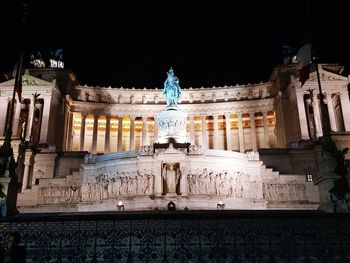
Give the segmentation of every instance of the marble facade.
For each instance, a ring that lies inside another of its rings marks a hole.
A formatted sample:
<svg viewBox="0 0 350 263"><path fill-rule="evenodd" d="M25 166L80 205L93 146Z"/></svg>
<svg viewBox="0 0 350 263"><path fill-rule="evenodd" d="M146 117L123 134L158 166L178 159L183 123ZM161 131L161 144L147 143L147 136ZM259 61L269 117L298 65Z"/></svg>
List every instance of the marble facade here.
<svg viewBox="0 0 350 263"><path fill-rule="evenodd" d="M316 179L318 174L316 162L317 154L308 153L309 163L301 167L294 163L290 173L282 173L262 161L259 150L271 151L275 149L290 148L302 140L312 140L322 136L322 131L317 80L314 73L301 89L293 64L274 68L268 83L202 88L183 87L178 106L185 115L181 137L191 144L188 154L184 149L153 149L153 143L158 141L166 125L159 124L159 114L166 108L161 89L113 88L82 86L77 83L74 73L60 71L68 76L66 82L60 81L59 74L45 73L45 69L27 70L23 76L23 103L16 103L13 142L22 188L18 196L18 209L24 212L87 211L117 210L117 201L122 201L128 210L147 210L166 208L168 201L174 201L179 209L217 209L218 202L223 202L226 209L318 209L327 191L321 183L306 179L304 168L310 165ZM350 147L350 113L346 110L350 105L347 89L349 79L340 74L340 65L322 65L320 69L323 90L326 95L326 101L332 135L340 147ZM1 112L7 112L13 86L13 79L0 84ZM18 154L19 140L26 140L36 145L38 150ZM0 116L0 130L5 131L6 113ZM270 157L277 161L279 156Z"/></svg>

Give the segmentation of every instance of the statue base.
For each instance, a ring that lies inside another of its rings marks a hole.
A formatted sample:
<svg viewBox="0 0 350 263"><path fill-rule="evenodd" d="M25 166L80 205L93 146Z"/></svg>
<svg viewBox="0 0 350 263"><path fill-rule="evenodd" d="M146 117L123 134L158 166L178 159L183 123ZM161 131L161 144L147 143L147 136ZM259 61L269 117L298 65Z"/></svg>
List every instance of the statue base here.
<svg viewBox="0 0 350 263"><path fill-rule="evenodd" d="M177 105L175 106L168 106L166 107L166 111L172 110L179 111L180 111Z"/></svg>
<svg viewBox="0 0 350 263"><path fill-rule="evenodd" d="M166 193L166 197L176 197L177 195L177 193Z"/></svg>
<svg viewBox="0 0 350 263"><path fill-rule="evenodd" d="M186 114L181 111L175 106L168 107L157 116L158 132L158 139L157 143L162 144L169 143L170 137L174 139L176 143L186 143L186 124L187 118Z"/></svg>

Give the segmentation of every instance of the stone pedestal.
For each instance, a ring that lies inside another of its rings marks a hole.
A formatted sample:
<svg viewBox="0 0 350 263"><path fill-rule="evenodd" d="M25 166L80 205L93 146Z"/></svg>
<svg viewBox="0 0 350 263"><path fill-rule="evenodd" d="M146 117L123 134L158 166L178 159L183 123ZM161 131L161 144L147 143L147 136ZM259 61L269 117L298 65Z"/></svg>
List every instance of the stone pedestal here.
<svg viewBox="0 0 350 263"><path fill-rule="evenodd" d="M177 143L186 143L186 114L176 108L166 108L168 109L163 111L157 116L158 134L158 143L168 143L170 138L174 138Z"/></svg>
<svg viewBox="0 0 350 263"><path fill-rule="evenodd" d="M17 214L18 212L16 208L17 198L18 184L16 179L8 177L0 177L0 209L1 217L6 217Z"/></svg>
<svg viewBox="0 0 350 263"><path fill-rule="evenodd" d="M326 212L333 212L333 204L331 200L329 191L334 185L334 181L340 177L335 174L336 161L330 154L326 152L322 152L322 149L320 145L317 145L314 150L318 164L319 172L313 176L313 183L319 187L319 196L320 194L319 203L320 201L319 209Z"/></svg>

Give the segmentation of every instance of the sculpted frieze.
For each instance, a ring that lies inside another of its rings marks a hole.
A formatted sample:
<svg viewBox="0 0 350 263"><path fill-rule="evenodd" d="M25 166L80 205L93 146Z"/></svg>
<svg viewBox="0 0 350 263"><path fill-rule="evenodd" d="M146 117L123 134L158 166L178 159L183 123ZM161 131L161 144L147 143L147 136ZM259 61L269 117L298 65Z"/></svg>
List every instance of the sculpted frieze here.
<svg viewBox="0 0 350 263"><path fill-rule="evenodd" d="M150 196L154 194L154 175L151 170L143 169L129 172L101 173L95 177L86 178L81 186L82 190L81 201L95 201L118 198L120 196L142 196L146 195Z"/></svg>
<svg viewBox="0 0 350 263"><path fill-rule="evenodd" d="M291 183L287 183L283 184L279 183L263 183L263 195L265 199L273 201L296 201L307 200L306 192L306 188L305 184Z"/></svg>
<svg viewBox="0 0 350 263"><path fill-rule="evenodd" d="M259 197L258 196L261 191L262 184L261 181L251 180L250 175L240 171L226 171L228 170L219 171L209 170L205 168L190 171L187 175L188 185L188 191L189 195L200 195L219 196L223 196L235 198L250 198L254 199Z"/></svg>

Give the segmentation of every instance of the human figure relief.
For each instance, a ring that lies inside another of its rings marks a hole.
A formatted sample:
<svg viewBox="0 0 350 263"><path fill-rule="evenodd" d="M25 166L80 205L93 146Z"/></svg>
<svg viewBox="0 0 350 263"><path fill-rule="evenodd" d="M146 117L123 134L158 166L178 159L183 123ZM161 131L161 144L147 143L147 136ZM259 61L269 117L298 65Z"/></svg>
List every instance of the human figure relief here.
<svg viewBox="0 0 350 263"><path fill-rule="evenodd" d="M163 168L162 174L163 178L165 181L167 186L168 192L167 194L174 195L176 195L176 188L180 178L181 173L179 167L176 163L166 163Z"/></svg>

